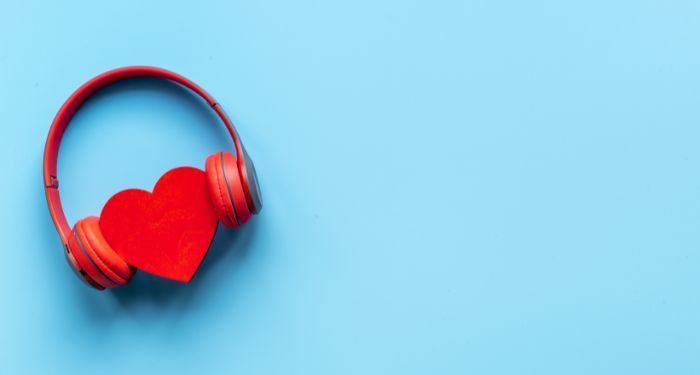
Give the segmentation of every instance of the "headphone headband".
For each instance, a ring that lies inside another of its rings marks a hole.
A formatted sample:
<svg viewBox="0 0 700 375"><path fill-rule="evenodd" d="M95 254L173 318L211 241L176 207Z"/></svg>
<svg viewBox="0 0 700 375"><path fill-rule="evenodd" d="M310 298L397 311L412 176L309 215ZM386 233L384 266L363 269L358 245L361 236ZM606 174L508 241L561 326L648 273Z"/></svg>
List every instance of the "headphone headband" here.
<svg viewBox="0 0 700 375"><path fill-rule="evenodd" d="M244 151L232 124L218 103L198 85L182 76L164 69L142 66L135 66L115 69L99 75L84 84L74 92L62 106L54 119L49 132L45 148L43 166L43 178L49 210L52 218L64 245L68 244L68 238L71 230L62 208L58 186L57 169L57 159L61 141L64 133L73 116L83 103L97 91L113 83L130 78L145 77L151 77L165 79L179 84L189 89L205 100L214 110L223 122L227 129L232 139L236 153L236 161L240 168L244 168Z"/></svg>

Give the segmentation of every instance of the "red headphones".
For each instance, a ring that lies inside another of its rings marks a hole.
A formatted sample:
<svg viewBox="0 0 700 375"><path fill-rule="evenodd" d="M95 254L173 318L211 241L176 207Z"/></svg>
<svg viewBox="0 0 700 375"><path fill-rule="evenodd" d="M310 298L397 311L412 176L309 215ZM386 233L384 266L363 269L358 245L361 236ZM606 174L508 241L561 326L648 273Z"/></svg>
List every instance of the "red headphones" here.
<svg viewBox="0 0 700 375"><path fill-rule="evenodd" d="M117 81L138 77L152 77L169 80L188 88L205 100L214 110L223 122L232 138L235 150L235 156L229 152L218 152L208 157L206 161L205 173L211 206L221 222L227 227L235 228L247 222L253 214L259 213L262 207L261 197L254 166L243 147L231 122L216 101L201 88L189 80L175 73L159 68L138 66L121 68L104 73L87 82L71 95L58 112L50 128L44 152L43 174L46 196L50 213L66 251L66 255L69 263L79 277L96 289L112 288L128 283L136 269L125 261L110 245L103 234L97 217L89 217L78 221L71 230L64 214L60 199L57 171L57 160L61 139L71 119L80 106L93 94L100 89Z"/></svg>

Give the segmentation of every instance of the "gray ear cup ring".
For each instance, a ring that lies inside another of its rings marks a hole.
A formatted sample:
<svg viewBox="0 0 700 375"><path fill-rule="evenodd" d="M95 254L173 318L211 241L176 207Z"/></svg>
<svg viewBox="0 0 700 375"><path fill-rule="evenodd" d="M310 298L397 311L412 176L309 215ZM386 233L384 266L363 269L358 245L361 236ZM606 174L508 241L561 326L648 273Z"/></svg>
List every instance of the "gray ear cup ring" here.
<svg viewBox="0 0 700 375"><path fill-rule="evenodd" d="M253 213L259 213L262 208L262 198L256 172L254 165L248 155L244 147L243 151L244 157L243 173L245 174L245 179L248 183L249 196L250 196L253 207L249 207Z"/></svg>

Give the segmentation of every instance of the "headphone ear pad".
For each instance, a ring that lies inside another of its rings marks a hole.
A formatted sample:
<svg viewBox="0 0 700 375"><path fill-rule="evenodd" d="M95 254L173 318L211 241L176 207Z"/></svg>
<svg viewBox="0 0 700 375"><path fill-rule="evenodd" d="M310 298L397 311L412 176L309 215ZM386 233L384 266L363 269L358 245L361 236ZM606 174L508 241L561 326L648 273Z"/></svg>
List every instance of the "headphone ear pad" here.
<svg viewBox="0 0 700 375"><path fill-rule="evenodd" d="M210 200L219 219L227 228L236 228L239 226L234 209L232 198L226 185L219 160L219 153L216 153L206 158L205 169Z"/></svg>
<svg viewBox="0 0 700 375"><path fill-rule="evenodd" d="M223 173L222 177L225 182L225 186L233 199L233 206L239 225L243 225L251 218L252 214L249 207L241 176L241 171L237 162L237 159L229 152L219 152L217 159Z"/></svg>
<svg viewBox="0 0 700 375"><path fill-rule="evenodd" d="M97 217L91 216L77 222L71 233L68 246L69 251L84 274L88 282L92 281L103 288L114 288L128 283L135 272L135 268L131 266L118 254L113 250L104 237L99 226L99 221Z"/></svg>
<svg viewBox="0 0 700 375"><path fill-rule="evenodd" d="M236 158L229 152L217 152L206 159L206 172L210 198L212 202L217 214L222 222L226 227L237 227L247 222L252 215L248 204Z"/></svg>

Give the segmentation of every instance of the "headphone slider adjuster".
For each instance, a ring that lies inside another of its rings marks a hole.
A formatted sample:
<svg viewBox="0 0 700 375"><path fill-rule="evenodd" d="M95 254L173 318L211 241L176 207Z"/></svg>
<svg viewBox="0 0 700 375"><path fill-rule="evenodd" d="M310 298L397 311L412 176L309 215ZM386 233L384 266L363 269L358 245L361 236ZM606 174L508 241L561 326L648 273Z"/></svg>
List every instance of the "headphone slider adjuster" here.
<svg viewBox="0 0 700 375"><path fill-rule="evenodd" d="M56 176L50 176L49 183L50 184L46 187L49 188L53 188L58 189L59 185L59 184L58 180Z"/></svg>

